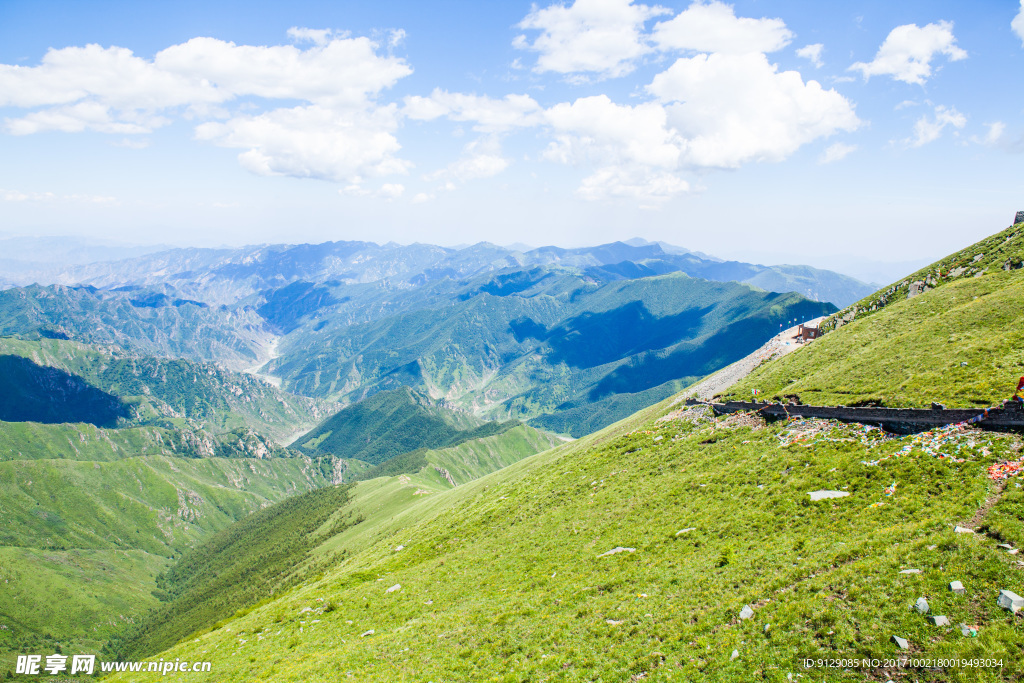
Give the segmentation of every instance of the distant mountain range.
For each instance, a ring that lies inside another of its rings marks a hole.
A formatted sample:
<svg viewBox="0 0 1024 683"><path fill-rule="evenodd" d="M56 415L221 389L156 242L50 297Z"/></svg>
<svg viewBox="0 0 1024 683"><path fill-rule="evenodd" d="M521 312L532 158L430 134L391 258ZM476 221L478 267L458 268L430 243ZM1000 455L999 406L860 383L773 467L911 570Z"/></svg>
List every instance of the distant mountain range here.
<svg viewBox="0 0 1024 683"><path fill-rule="evenodd" d="M117 260L107 258L87 265L68 256L62 267L40 263L33 269L20 262L17 267L0 260L0 277L16 285L41 284L89 285L104 289L144 286L169 286L181 296L213 304L229 304L255 293L301 281L353 284L387 281L397 285L415 286L443 278L463 279L502 269L521 269L544 265L570 267L604 281L678 272L709 280L743 282L771 291L801 293L810 298L843 307L874 291L871 287L849 276L805 266L782 265L768 266L725 260L662 242L655 243L635 238L626 242L571 249L549 246L524 251L483 242L457 249L426 244L403 245L353 241L295 245L259 245L228 249L190 248L168 249ZM119 252L89 250L85 253L114 255Z"/></svg>
<svg viewBox="0 0 1024 683"><path fill-rule="evenodd" d="M403 245L362 242L257 246L234 249L173 249L117 261L68 266L48 273L50 283L0 290L0 334L118 346L129 354L217 363L235 371L251 370L295 394L349 404L379 392L406 386L485 419L530 421L533 426L576 436L598 429L749 353L785 324L825 315L871 291L868 286L848 277L803 266L763 266L721 260L671 245L634 240L581 248L540 247L523 252L486 243L455 249L423 244Z"/></svg>

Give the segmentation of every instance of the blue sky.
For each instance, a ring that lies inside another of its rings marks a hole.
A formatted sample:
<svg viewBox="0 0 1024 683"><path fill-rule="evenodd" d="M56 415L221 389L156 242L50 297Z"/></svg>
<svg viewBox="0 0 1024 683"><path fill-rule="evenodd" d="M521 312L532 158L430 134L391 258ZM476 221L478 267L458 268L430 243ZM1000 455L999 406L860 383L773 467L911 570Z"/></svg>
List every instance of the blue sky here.
<svg viewBox="0 0 1024 683"><path fill-rule="evenodd" d="M1024 208L1022 71L1024 23L1019 2L869 2L832 5L795 2L628 2L624 0L578 0L574 3L347 2L26 2L2 0L0 6L0 229L9 234L72 234L134 242L205 245L354 239L451 244L479 242L579 245L638 236L746 260L839 266L857 260L898 261L937 257L1008 225L1013 211Z"/></svg>

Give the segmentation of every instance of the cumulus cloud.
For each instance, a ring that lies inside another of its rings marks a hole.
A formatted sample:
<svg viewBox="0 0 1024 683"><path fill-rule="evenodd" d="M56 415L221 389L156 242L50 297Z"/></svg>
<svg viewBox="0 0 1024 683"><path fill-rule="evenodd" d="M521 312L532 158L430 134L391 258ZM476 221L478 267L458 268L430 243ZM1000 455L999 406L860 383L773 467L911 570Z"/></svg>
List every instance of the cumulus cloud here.
<svg viewBox="0 0 1024 683"><path fill-rule="evenodd" d="M818 42L817 44L809 44L797 50L796 51L797 56L807 59L817 68L823 67L823 63L821 56L824 45Z"/></svg>
<svg viewBox="0 0 1024 683"><path fill-rule="evenodd" d="M665 109L657 103L644 103L633 106L616 104L604 95L578 99L574 102L555 105L545 112L545 119L554 139L543 153L543 158L554 162L578 165L594 165L597 170L583 181L577 193L585 199L632 198L647 203L663 201L674 195L688 190L688 184L675 175L686 142L675 131L668 128Z"/></svg>
<svg viewBox="0 0 1024 683"><path fill-rule="evenodd" d="M1022 44L1024 44L1024 0L1021 0L1021 7L1018 13L1011 22L1011 28L1016 35L1022 40Z"/></svg>
<svg viewBox="0 0 1024 683"><path fill-rule="evenodd" d="M702 52L746 53L751 52L772 52L784 48L792 39L793 35L781 19L736 17L733 7L718 1L704 2L699 0L671 20L658 23L653 30L653 40L661 50L684 50Z"/></svg>
<svg viewBox="0 0 1024 683"><path fill-rule="evenodd" d="M196 82L211 84L223 100L248 95L271 99L298 99L325 105L360 106L370 98L413 72L403 59L376 54L377 44L365 37L333 39L305 50L292 46L258 46L240 45L212 38L196 38L163 50L154 57L154 64L159 70Z"/></svg>
<svg viewBox="0 0 1024 683"><path fill-rule="evenodd" d="M667 70L657 75L647 89L665 105L669 123L686 139L685 162L694 167L734 168L751 161L781 161L812 140L829 136L839 131L853 131L861 125L851 103L835 90L826 90L815 80L804 82L800 74L794 71L779 72L763 54L711 54L679 59Z"/></svg>
<svg viewBox="0 0 1024 683"><path fill-rule="evenodd" d="M351 38L335 31L293 28L287 33L294 40L313 44L304 50L294 45L251 46L201 36L163 50L147 61L124 48L93 45L49 50L38 66L0 65L0 106L35 110L4 121L8 133L23 135L50 130L73 132L88 130L121 135L140 135L170 123L173 114L183 114L188 118L221 118L226 120L199 122L195 138L244 150L238 160L253 173L350 181L364 176L406 172L409 164L396 156L400 147L394 133L398 119L397 106L377 104L379 94L413 71L401 58L378 53L378 44L365 37ZM262 98L265 102L246 101L246 107L271 107L261 114L232 114L226 105L240 98ZM274 100L306 103L299 106L272 108Z"/></svg>
<svg viewBox="0 0 1024 683"><path fill-rule="evenodd" d="M238 116L224 122L207 122L196 127L196 137L226 147L246 149L237 157L244 168L259 175L282 175L340 181L357 181L365 175L379 176L406 172L411 164L395 156L401 147L393 134L397 126L396 106L392 105L371 110L337 111L317 104L286 109L277 109L254 116Z"/></svg>
<svg viewBox="0 0 1024 683"><path fill-rule="evenodd" d="M541 31L531 43L526 35L520 35L512 42L515 48L539 52L534 71L539 73L552 72L563 74L593 74L598 77L619 77L635 69L635 61L652 50L644 34L644 23L655 17L670 13L666 8L636 4L629 0L576 0L571 6L555 5L542 9L535 7L518 25L520 29Z"/></svg>
<svg viewBox="0 0 1024 683"><path fill-rule="evenodd" d="M450 184L453 179L463 182L470 180L492 177L499 174L509 166L509 162L502 154L499 138L490 136L473 141L465 146L462 157L444 168L424 176L424 180L433 181L446 178Z"/></svg>
<svg viewBox="0 0 1024 683"><path fill-rule="evenodd" d="M903 140L902 145L909 147L920 147L937 139L941 136L944 129L948 126L958 129L963 129L967 121L966 117L953 107L947 107L940 105L934 108L934 117L930 118L926 115L917 120L914 125L912 137Z"/></svg>
<svg viewBox="0 0 1024 683"><path fill-rule="evenodd" d="M819 163L826 164L836 162L841 160L857 149L857 145L851 145L844 143L834 143L825 149L819 158Z"/></svg>
<svg viewBox="0 0 1024 683"><path fill-rule="evenodd" d="M897 80L908 83L923 85L932 74L931 61L938 54L946 55L950 62L967 58L967 53L956 45L952 22L941 21L920 27L915 24L902 25L893 29L880 47L873 61L867 63L857 62L850 66L849 70L860 71L866 80L875 75L888 75Z"/></svg>
<svg viewBox="0 0 1024 683"><path fill-rule="evenodd" d="M415 120L431 120L444 116L456 121L473 123L476 130L490 133L507 131L516 128L534 126L541 122L542 107L532 98L526 95L511 94L500 99L470 94L452 93L436 88L429 97L413 96L405 98L403 112L406 117Z"/></svg>

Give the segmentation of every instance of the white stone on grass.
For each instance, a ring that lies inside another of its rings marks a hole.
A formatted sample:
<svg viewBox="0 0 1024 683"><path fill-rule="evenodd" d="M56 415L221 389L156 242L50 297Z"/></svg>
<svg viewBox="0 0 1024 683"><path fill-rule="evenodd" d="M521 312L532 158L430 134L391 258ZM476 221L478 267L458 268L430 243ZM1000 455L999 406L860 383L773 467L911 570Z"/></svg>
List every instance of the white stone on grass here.
<svg viewBox="0 0 1024 683"><path fill-rule="evenodd" d="M682 534L687 533L691 531L696 530L696 528L690 527L689 528L685 528L678 531L677 531L675 535L678 536Z"/></svg>
<svg viewBox="0 0 1024 683"><path fill-rule="evenodd" d="M962 533L973 534L976 532L972 529L968 528L957 525L953 528L955 533Z"/></svg>
<svg viewBox="0 0 1024 683"><path fill-rule="evenodd" d="M921 574L923 570L917 569L907 569L899 572L901 574Z"/></svg>
<svg viewBox="0 0 1024 683"><path fill-rule="evenodd" d="M625 552L633 553L637 549L628 547L617 547L597 556L599 557L603 557Z"/></svg>
<svg viewBox="0 0 1024 683"><path fill-rule="evenodd" d="M366 637L375 634L375 630L373 628L362 633L360 637Z"/></svg>
<svg viewBox="0 0 1024 683"><path fill-rule="evenodd" d="M966 592L965 588L960 581L953 581L949 583L949 590L959 595L964 595Z"/></svg>
<svg viewBox="0 0 1024 683"><path fill-rule="evenodd" d="M742 620L746 620L752 618L754 615L754 611L749 605L745 605L738 616Z"/></svg>
<svg viewBox="0 0 1024 683"><path fill-rule="evenodd" d="M891 639L899 648L905 650L909 648L909 642L905 639L898 636L892 635Z"/></svg>
<svg viewBox="0 0 1024 683"><path fill-rule="evenodd" d="M914 604L913 609L916 609L919 613L923 614L927 614L930 609L929 603L924 597L920 597Z"/></svg>
<svg viewBox="0 0 1024 683"><path fill-rule="evenodd" d="M401 589L401 585L400 584L396 584L386 589L385 593L391 593L397 591Z"/></svg>
<svg viewBox="0 0 1024 683"><path fill-rule="evenodd" d="M844 491L818 490L809 493L810 499L812 501L820 501L818 500L846 497L851 493Z"/></svg>
<svg viewBox="0 0 1024 683"><path fill-rule="evenodd" d="M730 661L732 661L736 659L740 656L738 650L734 649L730 657Z"/></svg>
<svg viewBox="0 0 1024 683"><path fill-rule="evenodd" d="M1024 608L1024 598L1014 592L1006 590L1001 590L997 602L1003 608L1015 613Z"/></svg>
<svg viewBox="0 0 1024 683"><path fill-rule="evenodd" d="M947 617L942 615L934 615L929 618L935 626L946 626L951 625Z"/></svg>

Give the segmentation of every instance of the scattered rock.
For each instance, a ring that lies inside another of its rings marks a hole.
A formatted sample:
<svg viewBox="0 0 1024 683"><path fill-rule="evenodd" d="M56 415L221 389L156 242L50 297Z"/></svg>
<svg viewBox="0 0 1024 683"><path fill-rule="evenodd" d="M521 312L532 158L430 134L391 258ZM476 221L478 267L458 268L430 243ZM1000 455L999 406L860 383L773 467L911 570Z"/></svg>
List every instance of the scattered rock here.
<svg viewBox="0 0 1024 683"><path fill-rule="evenodd" d="M893 635L890 640L897 645L901 649L905 650L909 648L909 642L905 639L898 636Z"/></svg>
<svg viewBox="0 0 1024 683"><path fill-rule="evenodd" d="M905 569L907 570L902 570L898 573L903 574L921 574L923 570L917 569Z"/></svg>
<svg viewBox="0 0 1024 683"><path fill-rule="evenodd" d="M678 531L677 531L675 535L678 536L682 534L687 533L691 531L696 530L696 528L691 527L689 528L685 528Z"/></svg>
<svg viewBox="0 0 1024 683"><path fill-rule="evenodd" d="M1008 549L1012 549L1013 546L1008 544L1002 543L998 544L997 543L997 547Z"/></svg>
<svg viewBox="0 0 1024 683"><path fill-rule="evenodd" d="M850 495L849 492L841 491L820 490L808 493L811 501L817 501L827 499L846 497Z"/></svg>
<svg viewBox="0 0 1024 683"><path fill-rule="evenodd" d="M927 614L930 609L930 607L927 601L924 597L920 597L915 603L912 609L916 609L919 613L923 614Z"/></svg>
<svg viewBox="0 0 1024 683"><path fill-rule="evenodd" d="M400 545L395 548L396 553L397 552L400 551L404 549L404 545Z"/></svg>
<svg viewBox="0 0 1024 683"><path fill-rule="evenodd" d="M617 547L613 549L599 555L597 557L603 557L625 552L633 553L637 549L628 547Z"/></svg>
<svg viewBox="0 0 1024 683"><path fill-rule="evenodd" d="M400 584L396 584L386 589L385 593L391 593L397 591L401 589L401 585Z"/></svg>
<svg viewBox="0 0 1024 683"><path fill-rule="evenodd" d="M738 616L742 620L746 620L752 618L754 615L754 611L749 605L745 605Z"/></svg>
<svg viewBox="0 0 1024 683"><path fill-rule="evenodd" d="M966 591L963 585L960 581L953 581L949 583L949 590L959 595L965 595Z"/></svg>
<svg viewBox="0 0 1024 683"><path fill-rule="evenodd" d="M770 630L770 624L765 624L763 631L766 633Z"/></svg>
<svg viewBox="0 0 1024 683"><path fill-rule="evenodd" d="M939 546L935 545L930 545L926 548L930 551L934 551Z"/></svg>
<svg viewBox="0 0 1024 683"><path fill-rule="evenodd" d="M738 658L739 654L738 650L734 649L730 657L730 661L732 661Z"/></svg>
<svg viewBox="0 0 1024 683"><path fill-rule="evenodd" d="M428 600L423 603L426 605L432 605L433 603L433 601L432 600Z"/></svg>
<svg viewBox="0 0 1024 683"><path fill-rule="evenodd" d="M968 637L977 637L978 631L976 628L970 627L965 624L961 623L959 627L963 636Z"/></svg>
<svg viewBox="0 0 1024 683"><path fill-rule="evenodd" d="M659 436L654 437L653 441L655 442L660 441L664 438L663 437L662 435L657 435Z"/></svg>
<svg viewBox="0 0 1024 683"><path fill-rule="evenodd" d="M1018 554L1019 550L1020 549L1015 548L1007 551L1009 555L1014 555Z"/></svg>
<svg viewBox="0 0 1024 683"><path fill-rule="evenodd" d="M1015 613L1024 607L1024 598L1011 591L1005 590L1001 590L997 601L1000 606Z"/></svg>
<svg viewBox="0 0 1024 683"><path fill-rule="evenodd" d="M929 618L935 626L946 626L951 625L947 617L942 615L934 615Z"/></svg>
<svg viewBox="0 0 1024 683"><path fill-rule="evenodd" d="M307 612L313 611L313 608L311 607L306 607L299 611L300 614Z"/></svg>
<svg viewBox="0 0 1024 683"><path fill-rule="evenodd" d="M967 528L958 525L954 527L954 533L965 533L972 534L976 532L973 529Z"/></svg>
<svg viewBox="0 0 1024 683"><path fill-rule="evenodd" d="M606 623L613 626L621 625L624 622L621 620L616 620L608 619L607 618Z"/></svg>
<svg viewBox="0 0 1024 683"><path fill-rule="evenodd" d="M375 630L373 628L362 633L360 637L366 637L375 634Z"/></svg>

